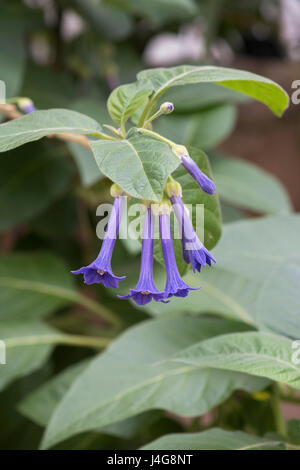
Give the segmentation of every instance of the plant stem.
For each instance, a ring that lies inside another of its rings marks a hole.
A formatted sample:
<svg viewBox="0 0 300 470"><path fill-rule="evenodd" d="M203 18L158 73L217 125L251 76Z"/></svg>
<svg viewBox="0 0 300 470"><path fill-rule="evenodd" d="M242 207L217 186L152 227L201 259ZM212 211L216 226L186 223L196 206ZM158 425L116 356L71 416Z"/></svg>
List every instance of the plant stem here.
<svg viewBox="0 0 300 470"><path fill-rule="evenodd" d="M138 127L143 127L155 103L159 96L160 95L156 92L146 105L144 110L142 114L138 123Z"/></svg>
<svg viewBox="0 0 300 470"><path fill-rule="evenodd" d="M149 135L157 139L162 141L162 142L166 143L170 146L172 147L176 146L176 144L170 140L153 131L147 129L141 128L137 128L138 132L141 132Z"/></svg>
<svg viewBox="0 0 300 470"><path fill-rule="evenodd" d="M144 124L145 129L150 123L158 117L160 117L162 114L162 112L160 108L156 113L154 113Z"/></svg>
<svg viewBox="0 0 300 470"><path fill-rule="evenodd" d="M105 338L66 334L53 334L32 336L13 338L9 338L5 340L6 347L8 348L24 346L32 346L46 344L60 344L74 346L89 347L99 349L105 348L111 341L109 338Z"/></svg>
<svg viewBox="0 0 300 470"><path fill-rule="evenodd" d="M272 388L271 403L275 423L276 431L283 436L286 437L286 428L284 419L282 415L280 404L280 397L279 393L278 386L277 384L274 384Z"/></svg>

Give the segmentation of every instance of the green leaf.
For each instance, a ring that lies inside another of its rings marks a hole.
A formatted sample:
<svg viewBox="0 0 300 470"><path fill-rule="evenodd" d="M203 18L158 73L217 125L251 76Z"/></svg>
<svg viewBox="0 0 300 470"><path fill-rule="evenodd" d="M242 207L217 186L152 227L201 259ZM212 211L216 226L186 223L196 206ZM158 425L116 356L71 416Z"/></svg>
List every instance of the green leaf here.
<svg viewBox="0 0 300 470"><path fill-rule="evenodd" d="M73 286L73 280L60 259L53 255L36 252L28 253L15 253L0 257L0 319L7 319L24 317L29 318L48 314L57 309L68 305L74 301L76 297L76 292Z"/></svg>
<svg viewBox="0 0 300 470"><path fill-rule="evenodd" d="M276 178L257 166L249 162L235 158L231 158L220 154L213 153L210 158L217 189L221 198L227 202L239 207L256 211L265 214L278 214L290 212L292 208L288 195L281 183Z"/></svg>
<svg viewBox="0 0 300 470"><path fill-rule="evenodd" d="M206 109L206 108L226 103L230 104L239 103L245 103L250 101L249 97L236 91L218 85L213 83L200 83L198 84L194 84L184 87L176 88L178 87L171 88L166 92L160 101L171 101L175 107L175 112L193 112Z"/></svg>
<svg viewBox="0 0 300 470"><path fill-rule="evenodd" d="M192 146L202 148L210 148L217 145L232 132L236 119L236 108L228 104L224 104L198 112L186 114L174 114L162 117L154 123L154 130L165 137L186 146Z"/></svg>
<svg viewBox="0 0 300 470"><path fill-rule="evenodd" d="M183 203L191 205L192 213L191 211L193 225L196 229L197 216L196 205L203 205L203 214L204 220L203 233L198 233L199 238L210 251L217 243L220 238L222 229L221 215L218 197L217 194L211 195L204 193L192 177L183 166L179 166L172 176L181 184L183 192ZM207 156L203 151L192 147L188 147L189 153L199 167L209 178L214 179L211 170ZM175 238L173 242L177 265L182 275L185 273L188 267L182 257L182 252L181 239ZM160 246L160 240L155 240L155 257L163 266L164 264ZM171 217L171 222L173 227L173 217ZM197 219L201 218L200 212Z"/></svg>
<svg viewBox="0 0 300 470"><path fill-rule="evenodd" d="M8 158L0 158L0 197L1 201L0 212L0 231L10 228L23 223L38 215L67 190L70 185L73 169L69 162L65 159L65 155L56 150L54 154L49 152L45 146L36 144L11 152Z"/></svg>
<svg viewBox="0 0 300 470"><path fill-rule="evenodd" d="M151 86L147 88L147 84L142 81L127 85L122 85L117 88L113 90L108 99L107 105L109 113L112 119L118 124L123 127L126 122L133 114L137 109L147 101L148 97L152 92Z"/></svg>
<svg viewBox="0 0 300 470"><path fill-rule="evenodd" d="M265 382L250 379L248 375L227 373L210 369L196 370L192 367L180 366L167 360L177 352L203 339L227 332L240 331L241 324L214 319L175 316L147 322L126 331L108 350L93 361L83 374L79 376L56 409L47 428L43 446L48 447L75 434L111 424L150 409L166 409L185 416L195 416L206 412L228 397L234 389L239 388L253 391L265 387Z"/></svg>
<svg viewBox="0 0 300 470"><path fill-rule="evenodd" d="M89 365L90 359L82 361L68 368L48 381L30 394L26 396L24 400L19 404L18 409L22 414L32 420L37 424L41 426L47 425L55 408L61 400L74 381L85 369Z"/></svg>
<svg viewBox="0 0 300 470"><path fill-rule="evenodd" d="M152 106L160 96L171 87L175 86L202 83L214 83L234 90L245 94L267 105L276 115L281 116L289 104L289 98L286 92L277 84L269 79L250 72L241 70L210 66L197 66L184 65L172 68L161 68L144 70L137 75L138 80L147 80L151 82L155 93L151 100Z"/></svg>
<svg viewBox="0 0 300 470"><path fill-rule="evenodd" d="M126 140L118 141L90 141L91 147L100 170L108 177L130 195L139 199L146 199L159 202L161 200L164 186L169 175L177 168L180 163L179 159L172 152L169 145L156 139L151 136L140 133L135 129L130 129Z"/></svg>
<svg viewBox="0 0 300 470"><path fill-rule="evenodd" d="M50 335L56 335L56 331L38 321L20 321L16 322L0 320L0 337L6 346L6 364L0 365L1 372L0 377L0 392L14 380L25 376L43 365L47 359L53 347L54 346L44 341Z"/></svg>
<svg viewBox="0 0 300 470"><path fill-rule="evenodd" d="M90 359L79 362L64 370L42 385L24 398L18 406L18 411L28 418L32 420L39 425L45 427L48 423L53 412L71 386L74 381L87 367L90 362ZM161 412L157 411L148 411L137 416L129 418L121 422L101 428L95 430L95 431L127 439L136 435L155 421L161 416Z"/></svg>
<svg viewBox="0 0 300 470"><path fill-rule="evenodd" d="M241 450L276 450L285 448L285 444L281 441L273 439L263 438L259 437L239 431L231 432L216 428L214 428L198 433L171 434L162 437L148 444L141 449L146 450Z"/></svg>
<svg viewBox="0 0 300 470"><path fill-rule="evenodd" d="M229 205L228 205L223 201L221 201L221 206L222 220L224 224L238 221L242 219L248 218L248 214L247 214L241 210L233 206Z"/></svg>
<svg viewBox="0 0 300 470"><path fill-rule="evenodd" d="M47 135L68 132L66 133L84 134L97 135L101 134L101 126L95 121L87 116L74 111L59 109L49 109L51 110L36 111L21 118L0 125L0 153L12 149L31 141L35 141Z"/></svg>
<svg viewBox="0 0 300 470"><path fill-rule="evenodd" d="M184 306L181 299L172 299L170 303L165 305L150 304L145 308L153 314L163 314L180 312L201 313L218 313L230 318L234 318L256 326L264 330L268 329L274 332L295 338L299 338L300 332L299 317L300 297L299 285L300 279L300 250L298 234L300 230L300 215L288 215L254 220L250 219L224 225L222 240L213 253L218 263L211 268L202 270L199 276L188 274L185 278L185 282L203 286L200 291L190 292L189 297L184 300Z"/></svg>
<svg viewBox="0 0 300 470"><path fill-rule="evenodd" d="M287 384L294 388L300 389L300 365L293 362L292 358L293 350L292 346L293 342L289 339L268 333L258 332L240 333L228 334L206 340L192 346L176 354L175 362L201 367L210 367L247 373L264 377Z"/></svg>

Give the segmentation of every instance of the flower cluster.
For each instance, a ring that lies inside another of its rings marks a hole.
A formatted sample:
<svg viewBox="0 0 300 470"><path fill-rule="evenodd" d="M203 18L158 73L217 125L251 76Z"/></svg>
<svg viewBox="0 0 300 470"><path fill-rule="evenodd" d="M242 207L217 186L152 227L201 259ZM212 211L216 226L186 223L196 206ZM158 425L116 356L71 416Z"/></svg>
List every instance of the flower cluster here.
<svg viewBox="0 0 300 470"><path fill-rule="evenodd" d="M176 262L171 231L170 218L171 204L180 229L182 248L182 254L184 261L192 266L193 271L200 272L201 266L211 265L215 260L199 239L194 229L188 213L182 201L181 186L176 181L172 180L166 185L165 193L168 198L167 203L154 206L149 203L146 210L142 239L142 248L140 274L137 285L125 296L118 296L122 299L132 299L139 305L145 305L153 299L157 302L167 302L170 297L187 297L190 290L197 290L201 287L193 288L187 285L180 276ZM120 187L113 184L111 192L114 198L114 202L99 255L91 264L71 272L75 274L83 274L85 284L101 283L106 287L118 288L119 284L126 277L118 277L112 272L111 263L112 255L119 229L125 197ZM156 287L153 278L154 226L155 227L155 217L159 217L159 228L162 252L166 271L166 282L164 290L160 292ZM203 191L212 194L215 189L214 184L198 167L189 155L183 154L181 160L183 165L199 184Z"/></svg>

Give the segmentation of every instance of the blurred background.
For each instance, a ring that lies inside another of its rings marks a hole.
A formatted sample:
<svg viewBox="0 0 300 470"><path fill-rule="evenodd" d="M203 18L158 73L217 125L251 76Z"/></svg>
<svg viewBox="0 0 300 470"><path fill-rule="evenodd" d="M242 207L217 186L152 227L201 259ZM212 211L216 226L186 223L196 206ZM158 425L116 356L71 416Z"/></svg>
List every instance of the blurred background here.
<svg viewBox="0 0 300 470"><path fill-rule="evenodd" d="M32 99L37 109L68 108L88 114L102 123L112 123L105 106L108 95L116 86L135 80L137 72L147 67L170 66L181 64L212 64L245 69L266 76L279 83L291 96L293 80L300 80L300 0L22 0L1 0L0 33L0 79L6 82L8 100L18 106L18 96ZM22 277L45 280L52 285L62 285L74 293L56 297L32 293L22 293L0 281L0 319L20 322L25 318L46 317L48 324L72 334L89 334L113 337L120 331L109 328L105 318L107 311L119 314L125 328L148 317L147 310L140 311L127 302L121 302L100 286L85 289L78 279L72 281L68 272L93 260L100 246L94 232L97 223L96 208L101 202L110 200L109 192L110 182L101 176L88 150L53 139L44 139L9 152L9 157L0 156L0 235L1 249L0 276ZM209 154L221 202L224 223L249 217L287 213L293 208L300 211L300 106L292 104L282 119L275 118L263 105L248 100L238 93L212 85L194 85L169 91L163 98L175 103L175 113L158 121L154 129L180 143L198 146ZM60 345L41 372L24 380L20 371L5 381L9 386L0 403L18 403L24 395L46 378L91 354L89 349L66 348ZM8 449L13 439L21 449L40 439L41 430L5 404L1 419L10 423L0 437L0 444ZM132 286L132 276L137 276L139 263L137 243L118 243L115 256L116 272L121 272L124 265ZM290 411L286 404L287 418Z"/></svg>

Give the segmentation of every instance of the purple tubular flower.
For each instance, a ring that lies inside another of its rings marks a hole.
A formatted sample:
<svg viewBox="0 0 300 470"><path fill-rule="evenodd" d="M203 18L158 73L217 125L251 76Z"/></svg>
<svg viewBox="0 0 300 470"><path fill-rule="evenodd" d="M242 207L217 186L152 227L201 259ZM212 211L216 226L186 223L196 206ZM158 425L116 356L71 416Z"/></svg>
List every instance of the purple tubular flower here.
<svg viewBox="0 0 300 470"><path fill-rule="evenodd" d="M81 268L75 271L71 271L74 275L83 274L85 283L89 285L95 283L101 283L106 287L118 288L119 281L121 281L127 277L118 277L113 274L111 266L111 259L116 240L119 230L120 221L125 198L126 197L120 196L119 197L115 197L112 211L108 223L105 235L100 252L96 260L89 265Z"/></svg>
<svg viewBox="0 0 300 470"><path fill-rule="evenodd" d="M199 168L195 162L188 154L183 154L185 155L181 155L181 162L182 164L195 180L203 191L209 194L213 194L215 191L215 185L212 180L207 177Z"/></svg>
<svg viewBox="0 0 300 470"><path fill-rule="evenodd" d="M147 208L143 231L141 265L139 280L135 288L130 290L130 294L123 296L117 296L121 299L127 299L131 298L139 305L145 305L153 299L157 302L163 300L163 295L157 289L153 280L153 259L154 237L154 217L151 208Z"/></svg>
<svg viewBox="0 0 300 470"><path fill-rule="evenodd" d="M163 291L164 298L169 298L173 296L180 297L187 297L190 290L197 290L201 287L193 288L187 285L181 278L178 270L174 253L173 243L171 233L170 221L169 214L163 214L159 216L160 232L162 250L166 269L166 274L167 278L164 293Z"/></svg>
<svg viewBox="0 0 300 470"><path fill-rule="evenodd" d="M182 244L182 252L184 261L188 264L192 264L193 272L197 271L200 272L201 266L206 266L207 263L210 267L212 261L216 263L215 259L213 257L201 242L198 237L193 227L192 223L181 199L179 196L172 196L171 198L172 206L181 230Z"/></svg>

